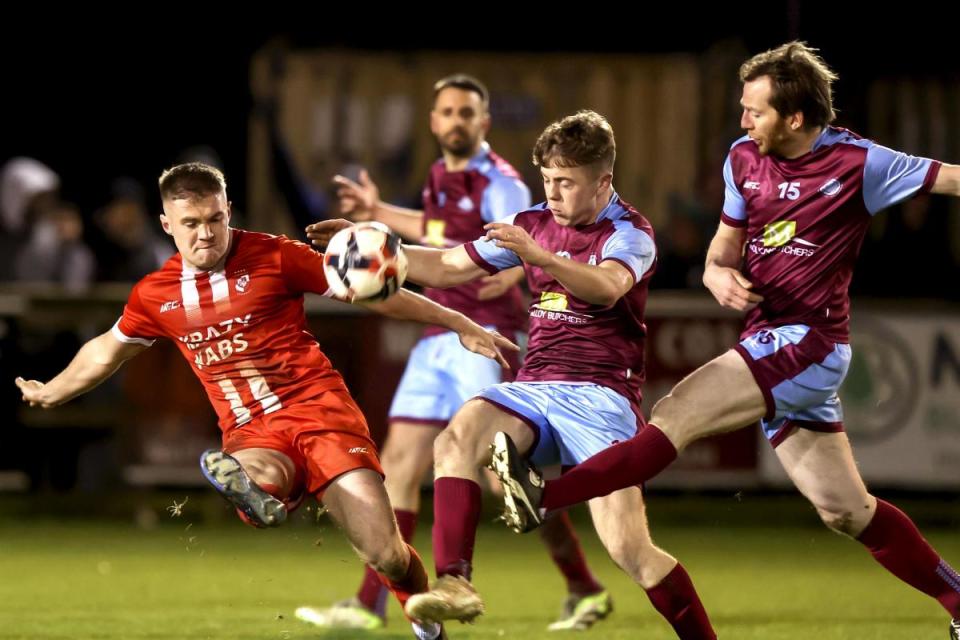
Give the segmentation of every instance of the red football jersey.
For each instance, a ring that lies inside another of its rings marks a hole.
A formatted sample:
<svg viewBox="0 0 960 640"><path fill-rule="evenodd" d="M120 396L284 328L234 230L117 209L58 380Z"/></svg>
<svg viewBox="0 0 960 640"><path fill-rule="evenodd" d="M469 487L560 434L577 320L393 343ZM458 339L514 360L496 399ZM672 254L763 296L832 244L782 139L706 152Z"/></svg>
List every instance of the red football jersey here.
<svg viewBox="0 0 960 640"><path fill-rule="evenodd" d="M132 290L122 316L113 327L113 335L122 342L150 345L158 337L172 338L184 356L191 362L216 411L222 431L242 425L259 416L315 397L332 388L345 388L342 378L333 368L307 327L304 306L305 291L331 296L322 268L322 255L305 244L282 237L234 229L224 269L216 271L197 271L185 266L179 254L172 256L160 269L142 279ZM157 380L159 393L164 381Z"/></svg>

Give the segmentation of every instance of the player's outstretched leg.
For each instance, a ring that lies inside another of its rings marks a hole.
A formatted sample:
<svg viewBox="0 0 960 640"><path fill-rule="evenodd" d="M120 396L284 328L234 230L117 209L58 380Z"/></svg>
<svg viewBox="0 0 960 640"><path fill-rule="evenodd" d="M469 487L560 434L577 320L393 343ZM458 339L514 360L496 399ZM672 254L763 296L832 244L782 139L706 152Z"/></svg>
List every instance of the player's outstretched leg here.
<svg viewBox="0 0 960 640"><path fill-rule="evenodd" d="M440 430L436 425L397 421L391 423L387 439L381 451L381 462L385 475L384 482L401 536L405 542L412 543L416 527L420 502L420 491L423 478L432 465L433 453L433 442ZM386 606L389 593L374 570L366 565L358 590L354 597L336 602L324 608L305 606L297 608L295 615L300 620L322 628L373 630L386 626Z"/></svg>
<svg viewBox="0 0 960 640"><path fill-rule="evenodd" d="M345 534L363 561L379 574L382 582L394 595L403 608L413 595L425 591L428 586L428 577L420 557L412 547L403 541L396 524L388 498L379 474L371 469L362 468L345 473L336 478L325 490L323 501L333 519L341 526ZM414 635L420 640L433 640L444 637L440 623L422 619L411 619Z"/></svg>
<svg viewBox="0 0 960 640"><path fill-rule="evenodd" d="M199 461L203 475L222 496L234 505L250 524L259 527L273 527L283 523L287 516L287 509L283 502L254 482L236 458L220 450L213 449L203 452Z"/></svg>
<svg viewBox="0 0 960 640"><path fill-rule="evenodd" d="M682 565L674 558L653 543L646 520L645 507L640 488L632 487L589 501L589 505L598 535L615 563L642 588L653 606L673 628L680 640L716 640L717 636L691 579Z"/></svg>
<svg viewBox="0 0 960 640"><path fill-rule="evenodd" d="M960 618L960 576L925 539L911 519L895 506L870 494L858 472L846 433L823 433L805 429L796 429L774 450L788 474L801 492L811 501L824 523L832 529L855 539L865 546L877 562L902 581L937 600L953 619Z"/></svg>
<svg viewBox="0 0 960 640"><path fill-rule="evenodd" d="M654 406L650 422L633 437L618 443L579 463L567 473L538 487L539 480L533 477L522 492L513 491L520 503L516 505L517 520L511 524L515 529L528 530L536 526L543 515L590 499L608 495L617 490L642 484L659 474L675 460L680 450L699 438L744 427L763 417L767 411L765 398L743 358L737 351L731 350L699 368L679 383ZM522 486L526 475L521 469L512 473L513 480Z"/></svg>

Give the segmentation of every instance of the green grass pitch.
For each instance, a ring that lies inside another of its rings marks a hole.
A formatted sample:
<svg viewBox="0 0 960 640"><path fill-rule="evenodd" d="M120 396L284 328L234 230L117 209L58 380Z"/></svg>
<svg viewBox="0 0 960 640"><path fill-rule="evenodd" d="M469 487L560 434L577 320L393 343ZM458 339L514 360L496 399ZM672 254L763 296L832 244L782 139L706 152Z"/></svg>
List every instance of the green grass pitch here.
<svg viewBox="0 0 960 640"><path fill-rule="evenodd" d="M322 605L354 594L361 568L341 535L328 521L314 522L304 513L290 526L268 531L253 530L231 520L218 502L205 512L187 509L177 518L164 512L157 526L143 530L126 521L18 516L0 519L0 639L80 639L379 639L412 637L395 603L391 603L389 627L377 632L320 631L293 619L293 610L301 604ZM672 507L670 498L655 497L650 510L656 542L683 561L696 583L721 638L733 640L913 640L946 638L947 616L935 602L893 579L857 544L816 526L815 516L798 499L778 498L796 517L765 524L756 516L769 506L754 507L752 523L744 525L735 500L704 497ZM536 535L517 536L498 526L484 525L479 533L474 580L487 602L487 613L474 625L451 624L450 638L558 638L544 629L556 614L564 594L562 581L542 550ZM594 570L614 595L615 613L588 633L564 632L561 637L670 639L676 637L651 607L644 594L613 566L596 540L587 519L580 516L577 527ZM954 526L925 527L925 534L953 565L960 565L960 539ZM416 542L431 567L428 525L420 524ZM946 524L956 523L957 504L948 502Z"/></svg>

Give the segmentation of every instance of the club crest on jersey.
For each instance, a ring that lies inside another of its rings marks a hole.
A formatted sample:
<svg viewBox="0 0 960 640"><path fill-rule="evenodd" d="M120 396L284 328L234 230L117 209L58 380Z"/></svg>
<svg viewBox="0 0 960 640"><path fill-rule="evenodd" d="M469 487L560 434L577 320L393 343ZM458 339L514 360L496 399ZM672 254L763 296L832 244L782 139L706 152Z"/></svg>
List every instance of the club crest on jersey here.
<svg viewBox="0 0 960 640"><path fill-rule="evenodd" d="M236 280L235 284L235 288L237 292L242 294L246 293L250 283L250 274L243 274Z"/></svg>
<svg viewBox="0 0 960 640"><path fill-rule="evenodd" d="M161 314L181 307L181 300L171 300L163 303L160 307L160 312Z"/></svg>
<svg viewBox="0 0 960 640"><path fill-rule="evenodd" d="M796 221L778 221L767 224L764 229L763 240L764 247L777 247L785 245L796 235Z"/></svg>
<svg viewBox="0 0 960 640"><path fill-rule="evenodd" d="M828 197L834 197L841 191L843 184L836 178L831 178L819 187L819 192Z"/></svg>
<svg viewBox="0 0 960 640"><path fill-rule="evenodd" d="M469 212L473 210L474 206L472 199L469 196L465 195L458 201L457 205L460 210L465 212Z"/></svg>

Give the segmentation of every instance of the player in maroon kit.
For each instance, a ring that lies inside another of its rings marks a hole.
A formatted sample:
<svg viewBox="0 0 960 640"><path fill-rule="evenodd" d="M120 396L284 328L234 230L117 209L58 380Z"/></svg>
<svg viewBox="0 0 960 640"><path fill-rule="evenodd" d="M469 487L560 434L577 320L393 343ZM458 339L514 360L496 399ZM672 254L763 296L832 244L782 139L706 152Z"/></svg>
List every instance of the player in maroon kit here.
<svg viewBox="0 0 960 640"><path fill-rule="evenodd" d="M741 428L758 420L788 475L830 528L862 542L881 565L908 584L936 599L952 617L951 637L960 636L960 576L923 538L912 521L896 507L869 494L858 472L844 426L837 390L850 365L848 288L855 260L873 214L923 191L960 196L960 167L896 152L834 125L831 85L836 76L810 47L795 41L748 59L739 70L743 85L741 126L748 133L733 144L724 166L726 193L722 219L707 255L704 283L721 305L748 313L740 343L688 376L654 407L649 425L635 437L593 457L559 479L541 487L512 449L508 437L498 436L496 457L513 528L524 531L537 526L545 513L649 480L669 465L686 445L701 437Z"/></svg>
<svg viewBox="0 0 960 640"><path fill-rule="evenodd" d="M537 464L575 465L616 442L631 438L644 423L639 409L644 372L645 312L649 280L655 270L656 248L651 224L616 192L612 182L616 151L613 129L599 113L583 111L549 125L537 140L533 155L542 177L547 201L487 227L485 237L448 250L408 247L409 279L433 287L447 287L522 265L534 299L530 307L530 337L527 356L515 380L487 387L464 405L435 443L433 550L438 578L429 592L416 595L408 603L406 612L414 618L471 620L483 611L483 602L470 583L475 536L480 512L479 469L490 461L490 443L496 431L508 432ZM709 640L717 638L688 573L677 560L654 544L647 523L641 489L631 486L589 503L595 529L614 561L645 591L650 601L683 640ZM330 222L314 225L331 233L339 225Z"/></svg>
<svg viewBox="0 0 960 640"><path fill-rule="evenodd" d="M406 209L381 201L378 187L363 170L357 183L339 175L336 179L342 212L356 219L370 218L386 224L406 240L437 248L457 246L482 236L485 223L498 221L530 207L530 193L514 168L490 148L485 137L491 125L488 90L479 80L463 73L440 78L434 85L430 125L442 155L431 167L422 192L422 210ZM429 326L412 351L389 411L389 428L382 452L386 488L404 540L413 539L418 517L422 481L433 464L433 442L461 406L483 388L512 378L514 372L462 348L456 335L442 327ZM566 581L568 593L560 619L549 625L551 630L586 629L613 610L611 597L589 568L569 518L565 512L540 529L541 536ZM522 268L513 268L449 289L426 288L423 295L519 343L525 338L526 313L518 283L523 276ZM356 596L325 608L299 607L294 614L300 619L322 627L377 629L386 622L386 594L375 573L368 568Z"/></svg>
<svg viewBox="0 0 960 640"><path fill-rule="evenodd" d="M200 463L207 478L255 526L273 526L285 520L288 506L307 493L321 499L361 557L372 566L401 603L427 587L427 575L416 551L401 539L382 480L382 470L364 418L344 384L308 331L303 307L305 291L331 296L322 270L322 256L305 244L280 237L229 228L231 210L222 173L198 162L165 170L159 182L164 211L160 222L176 244L178 253L133 288L122 316L112 329L85 344L65 370L48 382L16 379L24 400L32 406L55 407L93 388L160 337L171 338L192 365L218 415L224 449L205 452ZM465 347L507 365L499 350L512 344L457 313L405 290L373 307L380 312L395 317L440 324L458 333ZM414 622L414 634L421 640L445 637L439 624Z"/></svg>

